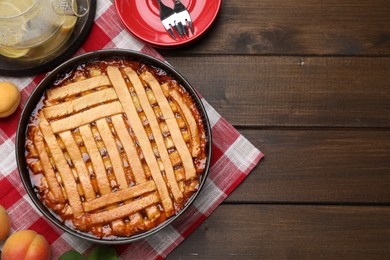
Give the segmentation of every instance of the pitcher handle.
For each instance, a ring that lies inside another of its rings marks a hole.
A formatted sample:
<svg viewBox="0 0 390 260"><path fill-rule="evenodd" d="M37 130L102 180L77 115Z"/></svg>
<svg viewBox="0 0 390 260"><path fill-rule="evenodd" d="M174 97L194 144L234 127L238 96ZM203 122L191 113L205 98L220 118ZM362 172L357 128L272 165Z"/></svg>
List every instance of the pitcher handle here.
<svg viewBox="0 0 390 260"><path fill-rule="evenodd" d="M67 15L81 17L88 13L90 6L90 0L51 0L51 4L53 9L57 14L62 15ZM82 4L78 4L79 1Z"/></svg>

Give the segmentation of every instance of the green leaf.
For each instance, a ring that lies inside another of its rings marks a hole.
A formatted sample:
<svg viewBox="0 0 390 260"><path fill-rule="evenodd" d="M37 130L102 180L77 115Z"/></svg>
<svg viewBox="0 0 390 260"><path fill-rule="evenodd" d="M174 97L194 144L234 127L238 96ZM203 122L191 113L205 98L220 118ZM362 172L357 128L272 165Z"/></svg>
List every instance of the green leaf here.
<svg viewBox="0 0 390 260"><path fill-rule="evenodd" d="M64 254L60 256L58 260L86 260L86 257L85 257L78 252L73 250L69 251L68 251L64 253Z"/></svg>
<svg viewBox="0 0 390 260"><path fill-rule="evenodd" d="M98 246L100 247L95 247L90 253L87 259L90 260L117 260L119 259L114 248L109 246Z"/></svg>

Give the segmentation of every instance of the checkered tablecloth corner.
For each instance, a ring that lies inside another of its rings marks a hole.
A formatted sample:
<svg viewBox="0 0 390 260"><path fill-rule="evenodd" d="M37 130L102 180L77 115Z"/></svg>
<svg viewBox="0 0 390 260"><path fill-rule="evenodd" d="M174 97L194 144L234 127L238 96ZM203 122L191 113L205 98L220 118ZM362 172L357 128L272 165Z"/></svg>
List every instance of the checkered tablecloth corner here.
<svg viewBox="0 0 390 260"><path fill-rule="evenodd" d="M203 103L206 109L212 128L213 141L212 148L213 156L209 176L200 194L190 207L177 219L170 225L151 237L134 243L115 246L118 253L123 259L149 259L164 258L200 225L241 182L257 164L264 155L222 117L202 98ZM89 252L94 244L68 234L48 222L36 208L26 193L18 173L15 155L15 134L22 107L24 106L29 95L43 77L43 74L35 77L14 78L8 77L0 77L0 81L10 81L15 83L20 89L22 97L20 106L16 113L9 118L0 120L0 204L4 206L11 217L12 230L31 229L45 236L51 245L52 255L56 259L66 251L73 249L81 253ZM98 0L95 21L90 34L83 46L75 55L100 49L117 48L136 50L164 60L162 56L152 48L145 45L133 37L125 30L116 13L115 7L110 1Z"/></svg>

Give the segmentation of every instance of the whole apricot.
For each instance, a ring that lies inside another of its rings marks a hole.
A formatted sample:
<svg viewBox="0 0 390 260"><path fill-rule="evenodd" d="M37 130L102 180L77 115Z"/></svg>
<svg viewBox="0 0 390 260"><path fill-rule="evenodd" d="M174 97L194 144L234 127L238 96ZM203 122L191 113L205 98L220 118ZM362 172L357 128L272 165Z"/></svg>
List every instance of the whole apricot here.
<svg viewBox="0 0 390 260"><path fill-rule="evenodd" d="M0 205L0 241L7 237L10 231L10 220L8 215L4 207Z"/></svg>
<svg viewBox="0 0 390 260"><path fill-rule="evenodd" d="M21 96L19 91L16 85L10 82L0 82L0 118L3 118L8 116L15 112L20 102Z"/></svg>
<svg viewBox="0 0 390 260"><path fill-rule="evenodd" d="M50 246L46 239L41 235L32 230L22 230L16 232L9 237L6 241L3 247L1 256L3 260L25 259L32 260L41 260L50 259Z"/></svg>

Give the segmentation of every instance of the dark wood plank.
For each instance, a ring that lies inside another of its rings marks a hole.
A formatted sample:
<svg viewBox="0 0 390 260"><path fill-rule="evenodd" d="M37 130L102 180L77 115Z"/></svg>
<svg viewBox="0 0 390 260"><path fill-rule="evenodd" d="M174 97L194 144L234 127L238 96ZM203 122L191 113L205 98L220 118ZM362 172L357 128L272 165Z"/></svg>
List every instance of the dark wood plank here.
<svg viewBox="0 0 390 260"><path fill-rule="evenodd" d="M169 255L168 259L271 259L283 259L288 258L297 259L316 259L320 258L335 259L345 258L352 259L387 259L390 255L389 239L390 235L390 207L356 207L334 206L296 206L254 205L221 205L202 225Z"/></svg>
<svg viewBox="0 0 390 260"><path fill-rule="evenodd" d="M314 57L270 57L248 56L199 56L189 57L171 58L167 60L174 66L193 84L212 106L224 116L231 123L235 125L266 126L299 126L332 127L336 126L357 127L390 127L390 58Z"/></svg>
<svg viewBox="0 0 390 260"><path fill-rule="evenodd" d="M244 130L240 132L265 154L265 158L261 162L227 199L228 202L300 203L334 203L338 204L363 203L386 203L390 205L390 191L389 187L390 181L390 131L338 130L273 130Z"/></svg>
<svg viewBox="0 0 390 260"><path fill-rule="evenodd" d="M181 55L190 53L207 54L213 53L218 54L252 54L325 55L390 55L390 2L386 0L372 0L368 1L358 0L301 0L297 1L287 0L249 0L243 1L223 0L218 18L211 29L202 39L192 46L184 48L181 52L163 51L164 55Z"/></svg>

